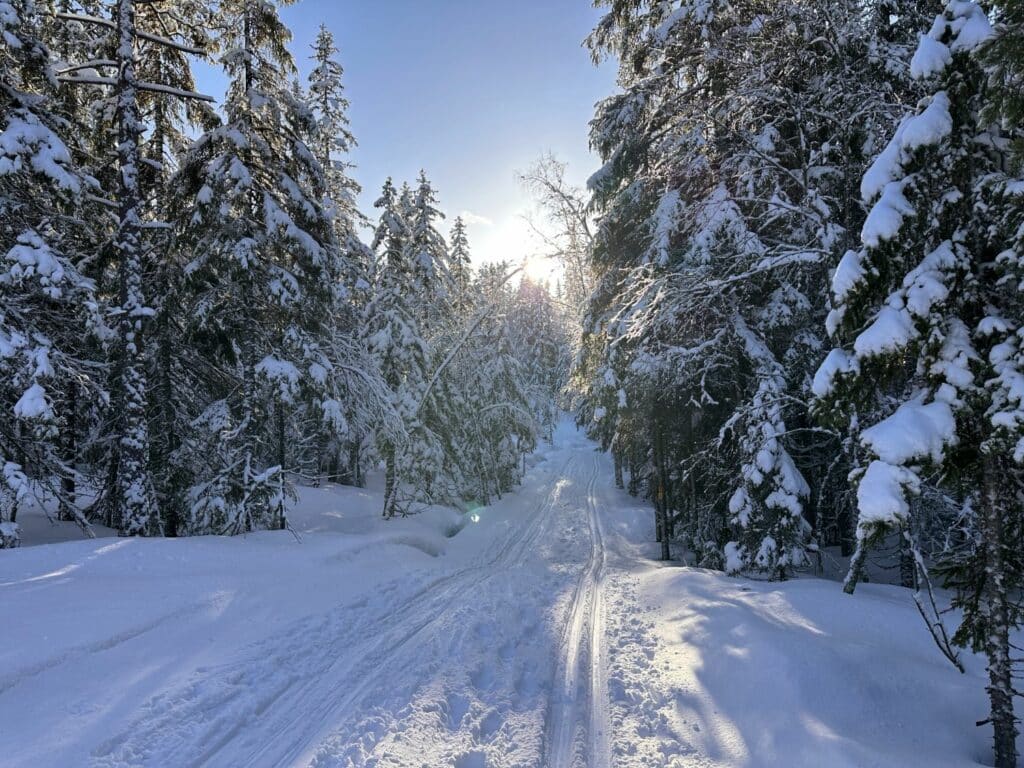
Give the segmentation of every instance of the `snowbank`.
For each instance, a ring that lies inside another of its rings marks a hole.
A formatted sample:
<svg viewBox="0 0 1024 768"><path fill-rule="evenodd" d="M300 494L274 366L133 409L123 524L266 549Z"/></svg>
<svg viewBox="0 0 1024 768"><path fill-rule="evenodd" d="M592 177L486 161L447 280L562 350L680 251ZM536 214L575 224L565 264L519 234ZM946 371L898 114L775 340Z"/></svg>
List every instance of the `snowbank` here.
<svg viewBox="0 0 1024 768"><path fill-rule="evenodd" d="M619 738L621 766L765 768L968 768L988 759L990 732L973 724L988 715L982 659L967 653L968 674L962 676L935 650L907 591L896 587L863 584L852 598L843 595L835 583L807 578L780 584L748 581L690 568L667 568L649 572L635 588L635 598L646 611L618 629L612 690L617 692L623 731Z"/></svg>

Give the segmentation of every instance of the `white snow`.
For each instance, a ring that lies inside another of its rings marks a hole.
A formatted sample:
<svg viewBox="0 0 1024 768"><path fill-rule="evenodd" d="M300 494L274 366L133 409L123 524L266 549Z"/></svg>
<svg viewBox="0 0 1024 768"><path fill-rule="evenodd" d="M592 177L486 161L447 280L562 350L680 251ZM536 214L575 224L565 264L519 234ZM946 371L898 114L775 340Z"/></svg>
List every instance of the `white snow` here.
<svg viewBox="0 0 1024 768"><path fill-rule="evenodd" d="M912 77L922 79L942 72L952 59L950 50L945 44L927 35L922 35L914 55L911 60L910 69Z"/></svg>
<svg viewBox="0 0 1024 768"><path fill-rule="evenodd" d="M914 214L914 209L904 195L903 164L921 147L938 145L952 131L952 119L949 112L950 106L948 94L940 90L931 99L923 111L902 121L887 147L881 152L862 179L861 191L864 202L869 203L881 195L870 210L862 231L862 242L871 247L877 247L881 242L892 239L898 232L905 217Z"/></svg>
<svg viewBox="0 0 1024 768"><path fill-rule="evenodd" d="M862 229L862 242L871 247L877 247L881 242L893 239L899 231L905 217L913 214L915 210L903 194L903 183L894 181L886 184L879 199L869 212Z"/></svg>
<svg viewBox="0 0 1024 768"><path fill-rule="evenodd" d="M984 764L989 733L973 724L985 716L984 667L978 656L969 658L967 675L961 675L938 654L923 627L907 590L871 584L861 585L853 597L838 595L835 584L811 578L780 584L743 580L691 568L650 568L620 584L625 598L644 608L638 615L620 615L610 629L613 662L610 677L614 717L622 719L612 764L617 768L971 768Z"/></svg>
<svg viewBox="0 0 1024 768"><path fill-rule="evenodd" d="M11 110L0 133L0 176L29 170L44 175L62 189L77 192L80 188L79 180L66 168L71 164L70 152L61 140L30 111L21 108Z"/></svg>
<svg viewBox="0 0 1024 768"><path fill-rule="evenodd" d="M28 420L44 418L51 414L51 409L46 397L46 390L37 382L33 382L23 393L15 405L13 411L18 418Z"/></svg>
<svg viewBox="0 0 1024 768"><path fill-rule="evenodd" d="M839 347L831 350L815 374L812 383L812 393L818 398L825 398L831 393L836 376L851 371L856 363L855 359L851 359L847 352Z"/></svg>
<svg viewBox="0 0 1024 768"><path fill-rule="evenodd" d="M956 444L956 421L949 403L939 401L923 404L918 398L903 404L889 417L862 432L861 441L864 446L870 449L883 461L896 465L905 464L915 461L929 459L934 462L941 461L946 447Z"/></svg>
<svg viewBox="0 0 1024 768"><path fill-rule="evenodd" d="M832 290L835 303L839 304L844 302L852 288L865 278L866 272L863 266L861 254L856 251L848 250L844 255L837 266L832 279Z"/></svg>
<svg viewBox="0 0 1024 768"><path fill-rule="evenodd" d="M879 311L874 320L854 341L854 349L857 357L862 359L883 354L903 348L911 341L917 338L919 334L908 312L902 308L885 305Z"/></svg>
<svg viewBox="0 0 1024 768"><path fill-rule="evenodd" d="M918 47L911 61L910 70L912 77L921 79L940 74L952 62L952 53L972 51L992 37L994 32L986 13L977 3L960 0L954 0L947 5L946 13L937 16L929 33L921 36ZM953 35L949 45L942 42L948 30Z"/></svg>
<svg viewBox="0 0 1024 768"><path fill-rule="evenodd" d="M953 52L963 51L970 52L994 36L994 31L986 13L978 3L961 0L954 0L950 4L954 17L952 27L956 36L951 46Z"/></svg>
<svg viewBox="0 0 1024 768"><path fill-rule="evenodd" d="M925 109L919 114L904 121L894 138L905 152L912 152L921 147L935 145L950 134L953 125L948 94L944 91L939 91L933 96Z"/></svg>
<svg viewBox="0 0 1024 768"><path fill-rule="evenodd" d="M520 491L469 515L434 507L406 520L381 521L381 488L303 488L291 519L302 541L285 532L170 540L112 538L23 547L0 556L0 592L9 620L0 649L0 720L4 725L4 768L118 768L175 765L451 768L598 766L621 768L798 768L886 766L969 767L987 752L987 733L973 724L987 712L981 658L966 653L968 675L960 675L941 658L921 625L909 591L871 584L846 598L836 582L804 579L777 585L656 563L651 508L613 488L611 460L563 422L553 448L530 459L533 465Z"/></svg>
<svg viewBox="0 0 1024 768"><path fill-rule="evenodd" d="M906 521L909 510L907 499L907 492L916 493L919 488L919 479L913 471L901 466L896 466L877 459L870 463L858 486L857 495L859 515L858 522L858 535L863 538L877 525L896 528Z"/></svg>

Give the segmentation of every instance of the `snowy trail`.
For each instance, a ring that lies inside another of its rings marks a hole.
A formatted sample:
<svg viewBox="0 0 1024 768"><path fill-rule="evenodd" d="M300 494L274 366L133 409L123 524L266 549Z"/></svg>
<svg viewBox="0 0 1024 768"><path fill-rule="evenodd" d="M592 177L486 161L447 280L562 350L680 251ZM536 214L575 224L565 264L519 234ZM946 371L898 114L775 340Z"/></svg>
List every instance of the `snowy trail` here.
<svg viewBox="0 0 1024 768"><path fill-rule="evenodd" d="M598 620L598 579L605 559L594 490L602 478L602 465L591 443L574 439L544 501L496 562L483 574L468 574L476 584L467 603L451 602L447 610L471 629L453 642L435 636L423 639L440 643L448 658L426 665L427 674L395 699L394 706L381 705L381 689L400 688L409 676L391 683L386 676L374 678L373 699L352 708L353 716L297 762L317 766L369 765L383 759L387 765L453 765L462 768L496 765L582 765L574 756L578 750L585 765L606 766L606 756L580 741L600 720L607 707L595 708L588 721L590 689L600 679L600 634L592 630ZM407 647L390 659L389 668L413 661L419 649ZM537 589L525 603L518 588L535 580L554 589ZM452 630L452 616L441 616L427 629ZM381 725L379 739L370 744L359 743ZM582 563L567 555L582 550L589 554ZM503 621L502 612L517 611L515 622ZM423 763L421 749L439 755ZM360 689L349 699L356 705L364 692ZM561 545L549 550L546 546L561 538ZM494 642L505 639L495 652ZM377 712L366 718L366 709Z"/></svg>
<svg viewBox="0 0 1024 768"><path fill-rule="evenodd" d="M446 527L460 520L447 512L381 525L377 492L333 489L305 495L307 526L303 544L273 532L237 539L109 540L25 548L0 559L0 598L19 621L5 626L8 641L0 645L0 738L5 742L4 768L237 768L649 768L900 767L961 768L985 752L984 737L948 729L936 738L933 724L967 722L984 708L983 665L971 656L966 677L947 667L930 646L908 592L869 584L849 599L833 583L806 578L785 584L756 582L656 563L650 509L614 487L611 460L566 422L515 493L479 511L480 520L456 533Z"/></svg>
<svg viewBox="0 0 1024 768"><path fill-rule="evenodd" d="M595 457L591 476L585 492L587 518L591 542L590 560L574 591L567 630L562 645L556 689L552 695L551 712L547 725L547 764L553 768L571 768L582 763L597 768L607 767L607 732L608 728L607 685L604 666L601 581L606 562L606 555L599 513L595 501L595 488L600 479L601 462ZM589 704L589 722L583 718L583 705Z"/></svg>
<svg viewBox="0 0 1024 768"><path fill-rule="evenodd" d="M608 705L592 705L593 693L606 703L601 586L606 557L599 500L611 474L597 448L567 421L516 492L478 512L481 519L447 539L437 539L414 518L384 526L373 522L365 534L338 535L316 518L301 542L270 533L235 539L82 542L23 550L1 565L0 586L16 603L43 599L75 609L18 629L25 637L14 645L39 649L29 656L0 656L0 720L26 733L9 757L11 766L90 766L94 768L234 766L398 766L476 768L511 766L607 766ZM50 743L44 712L59 711L64 728ZM343 531L352 525L343 506L334 516ZM27 691L38 693L37 707L21 708ZM365 491L369 516L379 508L377 499ZM97 589L110 592L109 603L93 599Z"/></svg>

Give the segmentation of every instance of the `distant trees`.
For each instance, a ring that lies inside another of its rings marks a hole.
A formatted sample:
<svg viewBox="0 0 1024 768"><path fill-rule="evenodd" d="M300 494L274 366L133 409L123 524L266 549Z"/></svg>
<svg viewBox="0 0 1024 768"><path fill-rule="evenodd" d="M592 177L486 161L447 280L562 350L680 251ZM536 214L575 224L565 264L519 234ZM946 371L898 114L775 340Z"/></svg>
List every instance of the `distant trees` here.
<svg viewBox="0 0 1024 768"><path fill-rule="evenodd" d="M413 495L435 501L470 499L484 504L511 488L520 478L520 457L535 447L540 426L549 426L568 347L564 335L559 335L559 315L553 304L526 297L523 282L517 294L510 281L515 275L506 264L489 266L475 278L471 275L469 243L464 224L457 219L450 248L434 223L440 218L435 191L423 173L414 192L402 193L388 180L376 205L381 213L373 241L376 280L363 322L368 344L384 376L403 429L396 433L380 433L377 448L386 465L386 516L405 512ZM514 341L529 336L529 346L515 346Z"/></svg>

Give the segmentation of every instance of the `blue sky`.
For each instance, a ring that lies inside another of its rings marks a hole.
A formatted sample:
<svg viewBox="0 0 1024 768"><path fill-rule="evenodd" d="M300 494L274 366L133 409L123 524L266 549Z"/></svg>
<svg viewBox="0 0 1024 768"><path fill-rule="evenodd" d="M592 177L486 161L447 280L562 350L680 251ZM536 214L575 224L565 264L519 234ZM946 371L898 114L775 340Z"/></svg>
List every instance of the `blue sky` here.
<svg viewBox="0 0 1024 768"><path fill-rule="evenodd" d="M614 69L610 66L594 67L581 43L600 16L589 0L303 0L281 11L294 36L291 48L304 77L309 68L309 47L321 22L335 34L351 106L350 116L359 145L352 158L357 165L355 176L364 187L363 210L373 216L372 204L386 176L412 181L423 167L440 192L442 208L450 215L471 212L471 242L476 260L520 259L531 246L521 215L529 209L528 198L515 180L515 171L527 168L542 152L551 151L570 163L570 177L581 183L597 166L587 147L587 126L595 102L614 91ZM200 83L221 99L222 83L204 77Z"/></svg>

